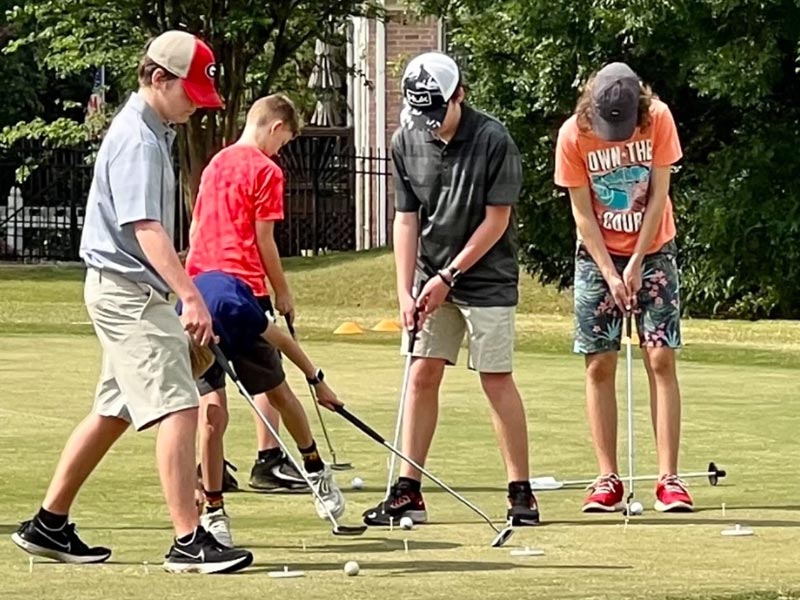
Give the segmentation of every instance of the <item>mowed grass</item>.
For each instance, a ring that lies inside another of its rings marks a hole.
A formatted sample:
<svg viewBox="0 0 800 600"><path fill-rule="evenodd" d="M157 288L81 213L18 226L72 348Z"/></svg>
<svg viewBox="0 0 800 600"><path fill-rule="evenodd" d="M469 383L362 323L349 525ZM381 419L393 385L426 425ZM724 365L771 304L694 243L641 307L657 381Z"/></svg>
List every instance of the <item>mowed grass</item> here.
<svg viewBox="0 0 800 600"><path fill-rule="evenodd" d="M580 514L583 491L541 492L543 527L519 530L506 549L490 549L491 530L460 504L428 483L425 487L432 523L410 532L371 530L361 538L336 538L315 514L308 496L273 496L244 492L227 496L236 540L255 551L255 564L248 572L230 577L168 576L158 568L172 537L154 466L154 432L125 436L85 486L72 515L88 542L113 546L114 554L108 565L75 567L36 561L31 572L27 556L7 541L0 543L0 598L248 598L266 595L285 598L579 598L721 598L756 599L800 598L800 505L797 482L800 461L797 352L800 341L800 325L792 322L755 323L691 321L686 326L687 345L680 368L685 403L682 467L701 471L712 459L730 473L717 488L701 480L691 481L699 511L690 515L661 515L653 512L650 484L637 488L647 512L624 528L622 517ZM0 532L4 539L37 508L65 439L90 407L99 366L99 348L81 304L81 269L12 267L0 270L0 328L6 335L0 365L3 393L0 397L0 454L4 485L0 487ZM330 334L334 326L351 318L367 328L382 318L394 318L393 271L390 255L371 253L287 261L299 308L299 325L305 346L353 411L388 436L392 433L402 370L396 335L371 332L345 339ZM534 475L590 477L594 462L583 409L582 362L569 354L570 296L524 281L516 373L527 407ZM428 466L499 521L504 515L504 472L477 379L462 366L446 373L439 428ZM353 462L357 469L337 476L348 496L347 522L357 522L361 512L381 498L388 454L335 415L325 415L340 459ZM252 419L245 404L231 388L232 418L225 449L244 485L255 452ZM644 372L636 368L637 473L650 473L655 467ZM757 534L744 538L724 538L719 532L735 523L751 526ZM266 574L285 566L306 571L304 579L275 580ZM526 546L544 549L543 558L511 558L509 550ZM292 369L289 380L313 416L302 378ZM341 570L346 560L357 560L363 569L357 578L346 577ZM365 479L365 490L346 491L355 474ZM320 434L315 415L311 425Z"/></svg>

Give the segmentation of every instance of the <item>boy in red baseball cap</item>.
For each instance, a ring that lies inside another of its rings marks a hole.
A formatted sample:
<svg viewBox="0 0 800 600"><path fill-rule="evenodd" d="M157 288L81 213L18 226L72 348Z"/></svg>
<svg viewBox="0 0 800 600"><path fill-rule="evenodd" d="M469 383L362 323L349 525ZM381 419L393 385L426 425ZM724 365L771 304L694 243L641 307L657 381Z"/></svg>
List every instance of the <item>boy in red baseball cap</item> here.
<svg viewBox="0 0 800 600"><path fill-rule="evenodd" d="M169 31L151 41L138 69L139 88L115 117L99 149L83 227L80 254L87 266L84 299L103 351L103 364L93 410L75 429L65 447L40 510L11 537L27 553L67 563L103 562L111 556L111 549L84 544L67 516L83 483L131 424L137 431L158 425L156 452L158 469L175 536L163 566L170 572L228 573L247 567L254 559L249 551L224 547L200 525L194 502L195 476L195 445L199 397L191 371L187 333L201 346L213 339L212 319L200 293L183 268L173 246L176 185L170 150L176 134L169 123L185 123L198 108L216 108L222 104L214 86L214 56L206 44L187 32ZM184 310L179 318L169 300L172 293L180 299Z"/></svg>

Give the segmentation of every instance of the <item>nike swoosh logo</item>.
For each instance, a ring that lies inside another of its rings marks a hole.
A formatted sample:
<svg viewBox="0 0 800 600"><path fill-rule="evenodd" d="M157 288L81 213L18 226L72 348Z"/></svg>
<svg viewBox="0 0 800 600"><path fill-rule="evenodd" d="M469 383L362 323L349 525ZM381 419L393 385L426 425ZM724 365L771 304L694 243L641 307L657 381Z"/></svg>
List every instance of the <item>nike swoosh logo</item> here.
<svg viewBox="0 0 800 600"><path fill-rule="evenodd" d="M71 543L69 542L65 544L59 542L46 533L46 531L42 529L37 526L34 526L37 532L54 544L60 548L64 549L68 554L71 550Z"/></svg>
<svg viewBox="0 0 800 600"><path fill-rule="evenodd" d="M378 513L376 512L372 512L367 515L368 518L373 519L377 517L378 515Z"/></svg>
<svg viewBox="0 0 800 600"><path fill-rule="evenodd" d="M202 550L196 555L186 552L176 547L175 549L180 553L190 558L192 558L200 561L203 562L205 561L205 557L204 550Z"/></svg>

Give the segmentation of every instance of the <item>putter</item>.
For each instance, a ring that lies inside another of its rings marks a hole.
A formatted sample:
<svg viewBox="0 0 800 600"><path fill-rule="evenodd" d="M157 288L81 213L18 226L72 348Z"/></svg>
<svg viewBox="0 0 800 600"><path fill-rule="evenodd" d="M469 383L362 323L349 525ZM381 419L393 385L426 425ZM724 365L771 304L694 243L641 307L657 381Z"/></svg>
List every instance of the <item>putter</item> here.
<svg viewBox="0 0 800 600"><path fill-rule="evenodd" d="M394 448L399 446L401 432L410 375L410 371L413 360L413 353L419 329L418 323L419 317L419 309L415 307L414 316L414 324L409 334L408 344L401 390L398 407L393 443ZM386 490L385 499L390 497L396 463L396 455L392 454L390 461ZM412 290L412 297L417 298L417 287Z"/></svg>
<svg viewBox="0 0 800 600"><path fill-rule="evenodd" d="M333 470L340 471L352 470L354 468L352 464L348 462L343 463L339 463L336 457L336 453L332 445L322 414L316 399L312 384L308 384L309 391L311 395L314 407L318 416L324 437L330 454L333 460L329 467ZM288 331L292 338L297 341L296 332L291 318L288 314L284 316Z"/></svg>
<svg viewBox="0 0 800 600"><path fill-rule="evenodd" d="M632 341L632 317L629 310L625 316L625 332L626 356L626 384L627 406L628 448L628 472L629 492L626 498L626 504L624 514L630 517L630 507L635 498L634 487L634 429L633 406Z"/></svg>
<svg viewBox="0 0 800 600"><path fill-rule="evenodd" d="M484 512L412 459L405 455L390 444L377 432L342 406L336 406L335 411L344 418L368 436L389 450L395 456L401 459L418 470L444 490L482 518L497 534L491 543L491 547L501 547L510 539L514 532L513 528L509 525L502 529L498 528Z"/></svg>
<svg viewBox="0 0 800 600"><path fill-rule="evenodd" d="M294 457L288 447L278 435L265 416L259 409L239 378L233 366L227 359L222 351L215 343L211 343L210 347L220 365L237 387L240 393L245 399L277 441L282 450L306 482L315 498L320 502L332 526L332 534L338 536L361 536L368 528L364 525L355 526L341 525L330 511L319 493L310 480L305 470Z"/></svg>
<svg viewBox="0 0 800 600"><path fill-rule="evenodd" d="M533 491L546 491L557 490L567 488L582 488L594 483L597 479L560 480L553 476L539 476L530 479L531 484ZM706 471L690 472L677 474L682 479L695 478L699 478L703 477L708 478L710 485L714 486L718 485L720 479L725 478L727 474L726 470L718 468L714 462L710 462ZM656 481L660 479L659 475L634 476L633 481Z"/></svg>

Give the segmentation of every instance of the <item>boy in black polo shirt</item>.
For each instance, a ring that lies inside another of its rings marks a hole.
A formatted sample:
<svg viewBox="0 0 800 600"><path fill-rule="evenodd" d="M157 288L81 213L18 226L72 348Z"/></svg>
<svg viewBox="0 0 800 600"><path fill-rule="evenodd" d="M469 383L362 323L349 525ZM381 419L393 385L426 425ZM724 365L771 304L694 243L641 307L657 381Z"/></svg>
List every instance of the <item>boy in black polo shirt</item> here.
<svg viewBox="0 0 800 600"><path fill-rule="evenodd" d="M463 104L464 91L456 63L442 53L426 53L411 60L402 79L405 102L401 127L392 138L392 156L395 169L396 209L394 240L398 298L405 331L413 329L415 309L420 309L421 330L414 349L403 428L402 450L424 465L438 418L438 393L445 366L455 364L465 332L469 342L469 368L479 373L483 389L492 408L494 424L508 476L508 518L516 525L533 525L539 522L538 507L529 482L527 426L524 408L512 374L515 309L518 302L518 270L512 213L521 188L521 162L519 152L504 126L496 120ZM419 523L428 519L420 488L420 473L405 463L387 499L363 514L367 525L384 525L406 516ZM423 288L417 299L411 295L415 279Z"/></svg>

